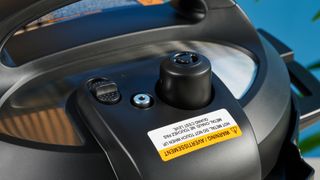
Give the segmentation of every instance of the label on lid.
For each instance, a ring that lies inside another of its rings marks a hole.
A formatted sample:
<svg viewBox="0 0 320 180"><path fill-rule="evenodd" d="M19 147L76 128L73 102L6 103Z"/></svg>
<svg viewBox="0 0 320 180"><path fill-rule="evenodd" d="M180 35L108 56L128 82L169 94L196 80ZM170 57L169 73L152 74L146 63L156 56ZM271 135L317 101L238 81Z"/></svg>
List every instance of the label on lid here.
<svg viewBox="0 0 320 180"><path fill-rule="evenodd" d="M220 110L212 112L185 120L172 124L153 130L148 132L148 135L158 152L160 156L163 161L168 161L178 157L192 152L212 145L218 143L242 136L242 132L240 128L236 122L230 114L226 109L220 109Z"/></svg>

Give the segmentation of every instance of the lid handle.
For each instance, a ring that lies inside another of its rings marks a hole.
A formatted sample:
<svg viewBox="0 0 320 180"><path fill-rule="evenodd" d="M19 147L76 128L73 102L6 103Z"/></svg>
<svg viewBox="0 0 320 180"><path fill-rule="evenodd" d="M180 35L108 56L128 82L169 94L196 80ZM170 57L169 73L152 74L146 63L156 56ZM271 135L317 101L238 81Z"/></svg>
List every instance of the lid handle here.
<svg viewBox="0 0 320 180"><path fill-rule="evenodd" d="M72 3L79 1L80 0L22 0L2 0L0 8L0 52L1 52L7 40L18 30L23 26L32 21L52 11ZM176 9L182 14L187 17L198 18L203 18L205 14L205 10L215 8L220 8L232 5L234 5L233 0L172 0L171 4Z"/></svg>

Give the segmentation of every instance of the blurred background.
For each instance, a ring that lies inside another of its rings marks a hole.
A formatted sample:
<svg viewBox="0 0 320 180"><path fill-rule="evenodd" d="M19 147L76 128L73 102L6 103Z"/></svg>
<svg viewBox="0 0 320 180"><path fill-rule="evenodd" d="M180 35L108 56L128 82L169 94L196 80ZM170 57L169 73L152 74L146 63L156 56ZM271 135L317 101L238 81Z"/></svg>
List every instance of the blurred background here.
<svg viewBox="0 0 320 180"><path fill-rule="evenodd" d="M316 76L319 81L320 77L320 1L314 0L303 1L299 0L237 0L238 3L243 9L249 17L256 28L261 28L272 34L293 49L295 54L295 59L301 64L308 69ZM319 122L300 131L299 144L303 156L313 165L316 170L320 171L320 120ZM320 179L320 175L318 171L315 179Z"/></svg>
<svg viewBox="0 0 320 180"><path fill-rule="evenodd" d="M296 60L311 71L319 80L320 76L320 1L311 0L309 1L287 0L278 1L276 0L238 0L239 4L248 15L255 27L264 29L278 38L294 50ZM312 126L303 130L300 137L300 143L304 156L310 157L315 156L320 157L320 122Z"/></svg>

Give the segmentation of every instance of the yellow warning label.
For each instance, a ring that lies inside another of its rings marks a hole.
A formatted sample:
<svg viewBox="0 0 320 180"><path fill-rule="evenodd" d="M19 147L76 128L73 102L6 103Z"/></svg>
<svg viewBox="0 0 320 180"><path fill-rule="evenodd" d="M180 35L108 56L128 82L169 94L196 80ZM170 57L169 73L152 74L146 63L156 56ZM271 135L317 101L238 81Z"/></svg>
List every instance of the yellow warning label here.
<svg viewBox="0 0 320 180"><path fill-rule="evenodd" d="M242 135L242 133L239 127L237 126L233 126L235 127L225 129L198 137L193 139L176 145L172 147L167 148L160 151L159 152L160 155L163 161L167 161L183 155L211 145L216 144L220 142L226 141L230 139L238 137Z"/></svg>
<svg viewBox="0 0 320 180"><path fill-rule="evenodd" d="M148 132L149 137L160 155L161 159L164 161L168 161L175 158L214 144L232 139L241 136L242 132L240 128L236 122L226 109L221 109L216 111L195 117L188 119L153 130Z"/></svg>
<svg viewBox="0 0 320 180"><path fill-rule="evenodd" d="M163 0L138 0L138 2L145 6L156 5L162 4L163 2Z"/></svg>

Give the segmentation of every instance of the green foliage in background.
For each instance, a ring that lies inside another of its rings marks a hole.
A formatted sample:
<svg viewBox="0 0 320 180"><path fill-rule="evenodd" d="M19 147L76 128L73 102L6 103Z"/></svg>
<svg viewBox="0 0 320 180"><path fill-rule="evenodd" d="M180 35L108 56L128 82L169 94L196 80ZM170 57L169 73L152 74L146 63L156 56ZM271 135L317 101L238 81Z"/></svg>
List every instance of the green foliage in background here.
<svg viewBox="0 0 320 180"><path fill-rule="evenodd" d="M299 146L301 150L302 154L309 152L319 147L320 139L320 132L318 132L314 134L310 136L309 136L305 139L300 141L299 144ZM310 71L319 71L320 69L320 59L319 59L315 61L316 62L307 67ZM316 22L320 21L320 10L318 10L314 16L313 15L312 22ZM258 3L262 0L253 0Z"/></svg>
<svg viewBox="0 0 320 180"><path fill-rule="evenodd" d="M314 134L310 136L309 136L305 139L301 141L299 141L299 146L302 154L309 152L319 147L320 139L320 134L319 132ZM320 70L320 60L319 58L316 62L307 67L310 70ZM319 20L319 17L318 18Z"/></svg>
<svg viewBox="0 0 320 180"><path fill-rule="evenodd" d="M299 142L299 146L301 150L302 154L306 153L318 147L319 147L320 137L320 133L317 133L307 138L306 139ZM309 66L308 67L309 70L320 70L320 59L317 60L317 61ZM320 20L320 9L312 19L313 22Z"/></svg>
<svg viewBox="0 0 320 180"><path fill-rule="evenodd" d="M308 67L309 70L316 70L320 69L320 59L317 60L317 61L309 66Z"/></svg>
<svg viewBox="0 0 320 180"><path fill-rule="evenodd" d="M299 146L302 152L302 154L303 154L312 150L318 147L319 146L320 138L320 133L317 133L309 137L304 140L299 142Z"/></svg>
<svg viewBox="0 0 320 180"><path fill-rule="evenodd" d="M320 20L320 9L313 18L312 21L314 22Z"/></svg>

